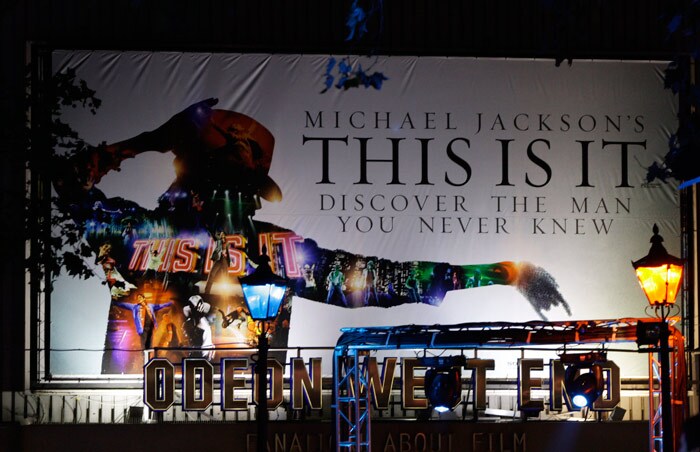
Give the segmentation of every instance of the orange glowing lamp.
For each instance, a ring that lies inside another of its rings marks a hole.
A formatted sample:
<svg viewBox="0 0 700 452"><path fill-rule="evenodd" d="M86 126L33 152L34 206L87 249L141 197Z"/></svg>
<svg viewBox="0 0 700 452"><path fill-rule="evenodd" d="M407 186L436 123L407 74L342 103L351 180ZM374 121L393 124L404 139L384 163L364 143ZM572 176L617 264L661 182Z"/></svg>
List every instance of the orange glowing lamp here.
<svg viewBox="0 0 700 452"><path fill-rule="evenodd" d="M682 259L670 255L662 244L663 239L659 234L658 226L654 223L653 230L654 234L650 240L651 246L648 255L632 263L641 286L651 306L671 306L675 301L682 277L684 263Z"/></svg>

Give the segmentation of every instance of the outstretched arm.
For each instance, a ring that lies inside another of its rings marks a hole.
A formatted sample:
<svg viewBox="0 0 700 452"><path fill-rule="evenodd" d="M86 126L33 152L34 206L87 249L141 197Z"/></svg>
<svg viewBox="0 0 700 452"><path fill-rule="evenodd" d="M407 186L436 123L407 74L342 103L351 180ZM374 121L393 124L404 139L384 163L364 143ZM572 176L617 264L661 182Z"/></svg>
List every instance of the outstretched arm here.
<svg viewBox="0 0 700 452"><path fill-rule="evenodd" d="M351 300L354 293L363 289L367 270L365 262L374 261L377 265L375 271L381 306L392 306L405 303L416 303L416 293L421 302L432 305L440 305L447 292L458 290L471 290L475 288L494 285L509 285L519 291L534 309L541 319L547 320L545 312L557 306L563 307L567 314L571 316L571 309L560 292L554 277L544 269L528 262L517 262L507 261L489 264L452 265L448 263L441 263L420 261L406 262L396 262L371 256L355 255L342 250L330 250L319 248L314 241L308 239L298 245L297 254L305 256L308 261L319 263L319 273L325 276L326 281L330 281L333 266L338 265L348 282L345 293ZM349 307L361 307L365 305L362 298L355 297L355 302L349 303ZM326 301L327 294L322 291L316 295L321 302ZM387 290L390 285L395 291ZM406 285L410 278L412 284Z"/></svg>
<svg viewBox="0 0 700 452"><path fill-rule="evenodd" d="M136 305L135 303L120 302L116 302L116 301L111 304L115 304L114 305L124 309L133 310Z"/></svg>
<svg viewBox="0 0 700 452"><path fill-rule="evenodd" d="M200 132L208 123L212 114L212 107L218 103L218 98L209 98L192 105L171 117L166 123L154 130L142 133L132 138L106 146L106 151L116 156L121 160L132 157L146 151L166 152L182 144L198 139Z"/></svg>
<svg viewBox="0 0 700 452"><path fill-rule="evenodd" d="M173 305L173 302L165 302L167 303L159 304L154 304L153 307L154 312L156 312L160 310L170 306Z"/></svg>
<svg viewBox="0 0 700 452"><path fill-rule="evenodd" d="M154 130L142 133L134 137L112 144L102 144L96 147L88 147L67 159L58 157L55 166L54 185L59 195L69 201L82 199L109 172L120 169L121 162L128 158L132 158L141 153L149 151L166 152L172 150L178 145L195 145L199 137L199 132L207 123L212 113L212 107L217 104L218 99L210 98L194 104L173 116L166 122Z"/></svg>

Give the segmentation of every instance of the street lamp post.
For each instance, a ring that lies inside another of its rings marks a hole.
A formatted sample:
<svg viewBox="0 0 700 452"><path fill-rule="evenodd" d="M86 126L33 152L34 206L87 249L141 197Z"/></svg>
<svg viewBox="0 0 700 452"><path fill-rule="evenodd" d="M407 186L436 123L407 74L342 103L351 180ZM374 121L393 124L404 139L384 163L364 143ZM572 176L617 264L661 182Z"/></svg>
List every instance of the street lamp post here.
<svg viewBox="0 0 700 452"><path fill-rule="evenodd" d="M267 426L268 421L267 400L267 371L268 345L267 333L265 330L264 321L258 339L258 360L256 364L255 372L258 377L258 386L256 387L257 397L256 415L257 429L257 452L266 452Z"/></svg>
<svg viewBox="0 0 700 452"><path fill-rule="evenodd" d="M669 331L668 318L674 303L679 288L683 270L683 260L669 254L662 244L663 239L659 234L658 226L654 223L650 250L647 255L636 261L632 262L640 284L657 318L661 320L659 336L659 360L661 377L662 427L662 451L667 452L673 452L675 448L674 440L671 395L672 397L669 357L670 352L669 343Z"/></svg>
<svg viewBox="0 0 700 452"><path fill-rule="evenodd" d="M277 315L286 292L287 280L273 273L269 265L269 257L263 252L259 266L250 275L240 278L244 298L252 319L260 324L260 331L258 337L258 359L254 369L258 377L256 390L257 396L256 416L257 430L257 452L266 452L268 415L267 406L267 361L269 345L267 335L267 328L268 322L273 321Z"/></svg>

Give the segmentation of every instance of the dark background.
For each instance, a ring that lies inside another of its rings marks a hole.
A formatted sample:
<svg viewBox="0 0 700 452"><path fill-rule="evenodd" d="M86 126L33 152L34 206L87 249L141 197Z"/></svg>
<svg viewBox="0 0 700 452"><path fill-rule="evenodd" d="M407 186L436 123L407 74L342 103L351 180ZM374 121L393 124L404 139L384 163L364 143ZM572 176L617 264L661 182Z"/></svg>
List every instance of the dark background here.
<svg viewBox="0 0 700 452"><path fill-rule="evenodd" d="M26 167L29 156L26 149L25 82L30 55L42 49L60 48L225 51L229 52L440 55L453 56L532 58L552 59L552 64L576 64L576 59L601 59L668 60L686 52L687 43L668 38L673 15L688 8L692 0L383 0L381 23L375 16L368 24L368 34L348 43L346 21L353 0L0 0L0 48L2 59L0 66L0 257L0 389L7 392L27 390L25 364L29 358L25 344L31 316L26 311L27 272L24 264L26 231L25 212ZM152 450L158 438L168 440L157 448L169 450L223 448L243 451L241 430L254 428L248 423L181 429L180 425L134 426L125 425L41 426L22 427L11 425L0 426L0 450ZM558 432L584 446L596 443L599 450L646 450L648 423L596 424L559 426ZM530 443L530 449L559 450L562 444L551 431L552 447ZM377 424L377 435L403 431L405 427ZM310 429L330 434L331 424L318 424ZM447 423L434 423L432 427L450 429ZM370 0L358 0L364 8L371 4ZM274 429L288 428L279 422ZM517 428L518 424L511 424L505 430Z"/></svg>

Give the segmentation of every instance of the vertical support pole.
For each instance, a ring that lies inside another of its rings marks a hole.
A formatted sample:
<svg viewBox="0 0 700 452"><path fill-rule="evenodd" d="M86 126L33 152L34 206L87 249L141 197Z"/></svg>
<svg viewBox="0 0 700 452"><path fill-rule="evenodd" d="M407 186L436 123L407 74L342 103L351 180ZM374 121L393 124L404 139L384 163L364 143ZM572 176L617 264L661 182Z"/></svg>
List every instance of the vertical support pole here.
<svg viewBox="0 0 700 452"><path fill-rule="evenodd" d="M340 389L340 382L342 371L341 367L342 351L336 348L333 354L333 392L331 404L332 404L332 410L334 418L334 428L335 446L336 452L340 452L341 434L341 419L339 411L340 409L340 396L341 398Z"/></svg>
<svg viewBox="0 0 700 452"><path fill-rule="evenodd" d="M29 382L32 387L50 370L50 349L49 334L50 304L49 300L50 292L44 290L50 284L52 251L50 245L51 191L47 165L52 152L51 143L51 108L53 95L51 85L51 52L45 48L33 47L31 70L32 76L31 99L31 152L29 157L31 167L29 204L31 219L29 226L30 249L28 258L32 266L30 273L30 347Z"/></svg>
<svg viewBox="0 0 700 452"><path fill-rule="evenodd" d="M673 430L672 407L671 398L672 398L671 381L669 358L670 351L669 346L669 332L668 323L664 321L661 328L660 341L659 358L661 378L662 426L662 432L663 452L674 452L675 448Z"/></svg>
<svg viewBox="0 0 700 452"><path fill-rule="evenodd" d="M659 374L658 369L658 362L654 357L653 353L648 354L649 369L648 373L649 403L649 452L658 452L660 449L660 445L657 449L657 441L660 441L660 419L658 411L659 403L658 404L659 391L657 382Z"/></svg>
<svg viewBox="0 0 700 452"><path fill-rule="evenodd" d="M361 378L359 358L358 350L353 348L353 369L352 374L354 375L353 384L353 392L355 395L355 402L353 405L353 411L352 418L354 421L354 435L355 451L361 452L362 436L361 407Z"/></svg>
<svg viewBox="0 0 700 452"><path fill-rule="evenodd" d="M267 424L268 420L267 403L267 372L268 350L268 341L264 325L258 339L258 360L256 364L256 371L258 375L257 400L256 418L257 424L257 452L267 452Z"/></svg>

